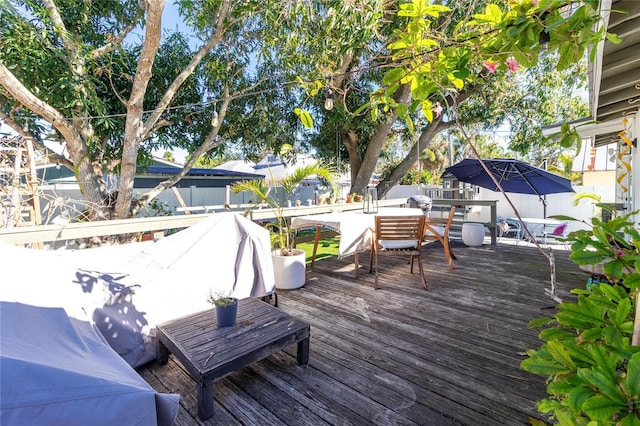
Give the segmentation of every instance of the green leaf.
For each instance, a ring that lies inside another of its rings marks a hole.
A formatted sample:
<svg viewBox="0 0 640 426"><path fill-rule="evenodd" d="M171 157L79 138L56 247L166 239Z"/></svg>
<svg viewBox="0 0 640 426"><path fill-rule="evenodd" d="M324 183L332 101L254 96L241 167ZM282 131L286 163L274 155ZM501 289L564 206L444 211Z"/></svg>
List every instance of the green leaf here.
<svg viewBox="0 0 640 426"><path fill-rule="evenodd" d="M421 38L416 42L415 46L418 48L424 48L438 46L438 42L432 39L426 38Z"/></svg>
<svg viewBox="0 0 640 426"><path fill-rule="evenodd" d="M617 34L608 33L608 31L605 35L606 39L613 44L619 44L623 41L622 40Z"/></svg>
<svg viewBox="0 0 640 426"><path fill-rule="evenodd" d="M408 129L408 131L412 133L414 130L414 124L413 122L410 114L406 114L404 118Z"/></svg>
<svg viewBox="0 0 640 426"><path fill-rule="evenodd" d="M286 143L282 145L280 149L280 156L285 156L290 152L293 150L293 146L290 144Z"/></svg>
<svg viewBox="0 0 640 426"><path fill-rule="evenodd" d="M391 50L399 50L408 49L410 46L407 42L400 40L389 44L388 47Z"/></svg>
<svg viewBox="0 0 640 426"><path fill-rule="evenodd" d="M542 317L531 320L528 325L529 328L540 328L554 321L554 318L545 316L546 317Z"/></svg>
<svg viewBox="0 0 640 426"><path fill-rule="evenodd" d="M536 356L523 360L520 367L526 371L536 374L545 375L554 375L572 372L565 367L555 361L541 358L541 357Z"/></svg>
<svg viewBox="0 0 640 426"><path fill-rule="evenodd" d="M583 250L577 251L572 250L572 252L570 255L570 259L579 265L595 265L601 263L605 257L603 254L596 251Z"/></svg>
<svg viewBox="0 0 640 426"><path fill-rule="evenodd" d="M625 286L632 290L636 290L636 289L640 288L640 273L633 273L635 274L630 274L625 277L623 281ZM638 269L638 267L635 268Z"/></svg>
<svg viewBox="0 0 640 426"><path fill-rule="evenodd" d="M619 302L619 303L614 316L611 319L614 324L619 328L624 322L628 320L630 315L631 309L631 302L629 298L625 298Z"/></svg>
<svg viewBox="0 0 640 426"><path fill-rule="evenodd" d="M609 345L613 347L620 347L622 344L622 336L619 329L613 326L603 328L603 335L605 342Z"/></svg>
<svg viewBox="0 0 640 426"><path fill-rule="evenodd" d="M553 327L548 329L541 331L539 336L541 340L548 341L570 339L575 339L575 334L568 332L564 329L557 327Z"/></svg>
<svg viewBox="0 0 640 426"><path fill-rule="evenodd" d="M637 352L630 358L627 369L627 376L624 380L625 385L627 392L631 395L640 396L640 352Z"/></svg>
<svg viewBox="0 0 640 426"><path fill-rule="evenodd" d="M624 417L623 416L621 420L619 423L620 426L640 426L640 418L638 414L634 412L633 412Z"/></svg>
<svg viewBox="0 0 640 426"><path fill-rule="evenodd" d="M562 311L556 314L556 318L561 324L583 329L591 327L595 325L606 325L604 318L606 311L606 307L600 306L586 306L578 304L562 304Z"/></svg>
<svg viewBox="0 0 640 426"><path fill-rule="evenodd" d="M313 127L313 120L311 116L308 111L304 110L300 110L299 114L296 115L298 115L301 122L305 128L309 129Z"/></svg>
<svg viewBox="0 0 640 426"><path fill-rule="evenodd" d="M568 394L567 401L570 407L574 412L578 412L582 411L582 407L585 401L596 394L590 389L585 387L574 387Z"/></svg>
<svg viewBox="0 0 640 426"><path fill-rule="evenodd" d="M451 74L456 78L463 80L467 79L469 77L470 73L469 69L465 68L463 68L459 69L453 70Z"/></svg>
<svg viewBox="0 0 640 426"><path fill-rule="evenodd" d="M572 370L576 368L576 366L571 358L564 345L556 341L551 341L547 343L547 348L552 358L562 365Z"/></svg>
<svg viewBox="0 0 640 426"><path fill-rule="evenodd" d="M619 411L625 408L625 405L617 403L606 397L601 395L596 395L586 400L582 406L583 411L593 420L600 420L604 421L609 420Z"/></svg>
<svg viewBox="0 0 640 426"><path fill-rule="evenodd" d="M402 68L395 68L385 74L382 81L385 86L398 81L404 76L405 72L406 71Z"/></svg>
<svg viewBox="0 0 640 426"><path fill-rule="evenodd" d="M621 278L622 278L623 274L623 266L621 262L617 260L613 260L605 264L603 269L605 274L607 277L616 281Z"/></svg>
<svg viewBox="0 0 640 426"><path fill-rule="evenodd" d="M617 385L615 378L612 380L602 373L596 371L585 369L580 369L577 374L594 387L605 396L609 403L618 404L625 404L626 399Z"/></svg>

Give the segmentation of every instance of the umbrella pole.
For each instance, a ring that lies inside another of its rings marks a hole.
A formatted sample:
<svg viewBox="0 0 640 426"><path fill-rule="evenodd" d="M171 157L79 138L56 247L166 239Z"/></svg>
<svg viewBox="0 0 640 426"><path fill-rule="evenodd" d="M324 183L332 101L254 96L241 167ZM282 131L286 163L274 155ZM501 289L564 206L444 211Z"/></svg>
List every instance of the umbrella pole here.
<svg viewBox="0 0 640 426"><path fill-rule="evenodd" d="M496 178L490 171L486 165L482 160L475 146L471 141L460 121L457 111L454 108L454 116L457 125L467 142L471 147L480 164L487 174L491 179L512 208L517 217L530 239L544 256L549 260L550 266L550 273L551 289L545 289L545 293L549 295L554 301L561 302L563 301L555 294L556 286L555 263L555 259L551 248L549 248L549 253L548 255L539 244L536 238L531 233L527 226L524 226L524 223L517 209ZM546 217L546 203L544 203L545 209L545 219Z"/></svg>

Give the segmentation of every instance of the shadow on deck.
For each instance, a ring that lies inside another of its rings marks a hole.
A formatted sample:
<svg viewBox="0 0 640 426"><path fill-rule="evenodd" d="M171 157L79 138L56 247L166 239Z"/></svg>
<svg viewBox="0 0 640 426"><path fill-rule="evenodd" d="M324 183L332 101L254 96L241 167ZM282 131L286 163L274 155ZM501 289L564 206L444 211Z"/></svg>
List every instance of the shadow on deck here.
<svg viewBox="0 0 640 426"><path fill-rule="evenodd" d="M555 304L543 291L550 286L550 263L535 247L503 244L470 248L454 241L451 246L458 258L454 271L448 268L440 244L434 243L424 249L423 258L429 290L422 289L417 272L411 275L405 259L384 258L381 263L380 289L373 290L373 274L368 274L369 254L360 255L361 273L358 280L354 279L353 258L320 260L308 274L305 288L279 293L280 309L311 324L310 364L306 369L296 366L296 345L230 375L215 384L215 416L202 424L197 418L195 383L173 359L162 367L153 362L138 371L157 391L178 393L182 396L177 425L220 424L317 425L321 424L386 425L443 425L456 424L479 425L526 425L530 417L541 418L535 403L545 396L544 378L522 371L519 367L527 349L540 347L536 331L526 328L530 319L553 314ZM554 250L559 297L571 299L569 289L585 286L587 276L568 260L568 251Z"/></svg>

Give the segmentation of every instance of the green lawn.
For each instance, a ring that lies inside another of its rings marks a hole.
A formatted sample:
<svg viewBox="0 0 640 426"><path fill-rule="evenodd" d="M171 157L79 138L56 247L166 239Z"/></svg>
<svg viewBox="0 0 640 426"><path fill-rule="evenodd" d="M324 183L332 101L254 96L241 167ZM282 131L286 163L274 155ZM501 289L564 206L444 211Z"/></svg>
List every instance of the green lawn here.
<svg viewBox="0 0 640 426"><path fill-rule="evenodd" d="M316 256L316 260L338 255L339 237L335 237L320 239L318 246ZM305 251L306 255L306 263L310 263L313 250L313 241L310 242L298 243L297 248ZM300 231L297 236L306 236L313 235L315 231Z"/></svg>

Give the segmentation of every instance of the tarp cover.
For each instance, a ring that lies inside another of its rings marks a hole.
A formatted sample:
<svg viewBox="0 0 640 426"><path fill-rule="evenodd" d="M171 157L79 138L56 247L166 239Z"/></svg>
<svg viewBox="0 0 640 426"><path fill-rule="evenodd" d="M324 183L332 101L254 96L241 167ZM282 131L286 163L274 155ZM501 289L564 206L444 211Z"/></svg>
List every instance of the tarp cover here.
<svg viewBox="0 0 640 426"><path fill-rule="evenodd" d="M207 301L208 293L231 295L240 299L248 297L261 297L272 294L275 290L269 235L266 229L235 213L217 213L184 230L155 242L136 243L74 251L69 250L45 251L0 244L0 256L3 266L3 282L0 288L0 300L50 307L63 307L73 318L93 320L111 346L133 367L141 365L155 358L154 325L212 307Z"/></svg>
<svg viewBox="0 0 640 426"><path fill-rule="evenodd" d="M43 308L16 303L0 302L0 379L1 383L0 416L3 425L172 425L178 411L179 395L157 393L116 353L111 349L100 334L90 323L70 318L62 308Z"/></svg>

